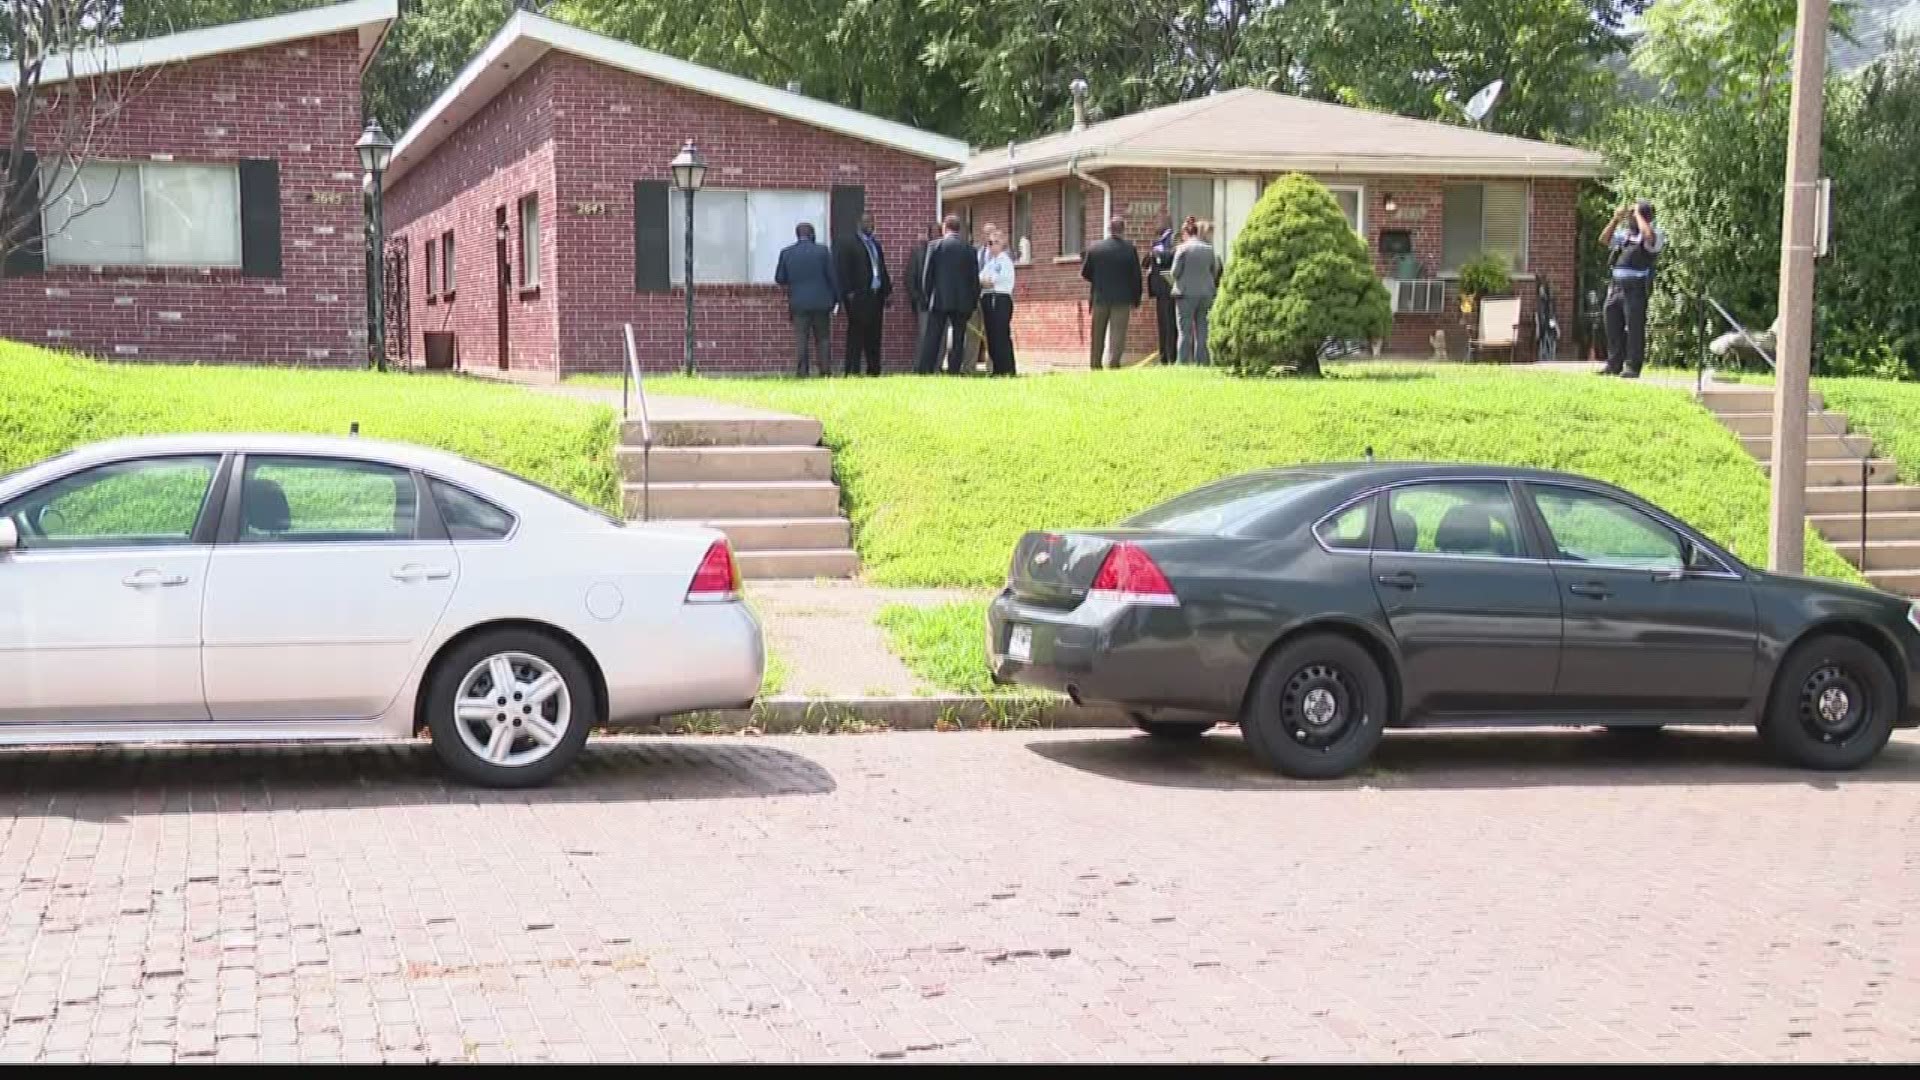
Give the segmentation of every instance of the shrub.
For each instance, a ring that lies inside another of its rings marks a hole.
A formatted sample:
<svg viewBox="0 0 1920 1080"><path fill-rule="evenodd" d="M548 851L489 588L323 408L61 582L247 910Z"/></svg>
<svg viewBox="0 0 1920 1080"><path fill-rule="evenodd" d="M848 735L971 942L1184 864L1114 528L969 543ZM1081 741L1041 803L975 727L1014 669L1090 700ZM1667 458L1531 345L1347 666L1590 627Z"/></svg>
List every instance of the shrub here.
<svg viewBox="0 0 1920 1080"><path fill-rule="evenodd" d="M1313 376L1320 374L1318 351L1327 340L1381 339L1392 324L1388 294L1374 274L1365 243L1352 229L1331 193L1321 184L1301 174L1291 174L1268 186L1238 235L1212 316L1211 348L1216 361L1240 374L1265 375L1275 368Z"/></svg>
<svg viewBox="0 0 1920 1080"><path fill-rule="evenodd" d="M1483 252L1461 266L1459 273L1459 289L1463 296L1475 298L1503 295L1511 289L1511 280L1505 260L1496 252Z"/></svg>

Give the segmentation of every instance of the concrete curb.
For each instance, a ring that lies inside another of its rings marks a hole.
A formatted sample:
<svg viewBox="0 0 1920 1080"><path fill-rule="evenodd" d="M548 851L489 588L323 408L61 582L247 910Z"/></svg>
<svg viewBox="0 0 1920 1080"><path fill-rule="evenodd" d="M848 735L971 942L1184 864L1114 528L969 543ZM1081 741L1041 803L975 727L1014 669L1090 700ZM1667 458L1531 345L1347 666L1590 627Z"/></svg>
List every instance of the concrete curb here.
<svg viewBox="0 0 1920 1080"><path fill-rule="evenodd" d="M783 695L762 699L749 709L708 711L663 717L650 725L639 725L636 730L672 734L723 734L757 732L765 734L998 729L1106 729L1131 727L1131 719L1119 709L1076 706L1063 697L1015 695L859 696L826 698Z"/></svg>

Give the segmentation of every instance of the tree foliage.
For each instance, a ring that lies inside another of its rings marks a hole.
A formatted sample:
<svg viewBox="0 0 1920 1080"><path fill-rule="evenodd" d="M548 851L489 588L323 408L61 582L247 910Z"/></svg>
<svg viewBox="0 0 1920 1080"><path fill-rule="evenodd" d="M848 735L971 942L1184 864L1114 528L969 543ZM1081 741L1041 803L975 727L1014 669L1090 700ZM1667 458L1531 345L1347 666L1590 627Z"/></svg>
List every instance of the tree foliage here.
<svg viewBox="0 0 1920 1080"><path fill-rule="evenodd" d="M1264 374L1275 368L1310 375L1319 375L1318 350L1329 340L1381 339L1389 332L1391 317L1386 289L1374 275L1367 249L1325 186L1301 174L1291 174L1268 186L1237 236L1212 316L1211 349L1216 360L1242 374Z"/></svg>
<svg viewBox="0 0 1920 1080"><path fill-rule="evenodd" d="M1792 40L1799 0L1665 0L1646 11L1645 31L1632 57L1633 68L1657 82L1682 103L1724 98L1738 105L1759 106L1786 94L1791 70ZM1851 35L1855 0L1834 0L1829 9L1834 32Z"/></svg>

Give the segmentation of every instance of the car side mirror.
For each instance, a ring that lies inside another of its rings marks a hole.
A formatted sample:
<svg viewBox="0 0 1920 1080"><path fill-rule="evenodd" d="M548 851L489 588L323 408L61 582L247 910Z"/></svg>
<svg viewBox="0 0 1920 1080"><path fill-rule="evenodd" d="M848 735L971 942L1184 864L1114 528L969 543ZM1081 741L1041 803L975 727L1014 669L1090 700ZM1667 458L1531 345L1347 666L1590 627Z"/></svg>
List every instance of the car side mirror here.
<svg viewBox="0 0 1920 1080"><path fill-rule="evenodd" d="M0 518L0 552L12 551L18 549L20 539L17 527L11 518Z"/></svg>

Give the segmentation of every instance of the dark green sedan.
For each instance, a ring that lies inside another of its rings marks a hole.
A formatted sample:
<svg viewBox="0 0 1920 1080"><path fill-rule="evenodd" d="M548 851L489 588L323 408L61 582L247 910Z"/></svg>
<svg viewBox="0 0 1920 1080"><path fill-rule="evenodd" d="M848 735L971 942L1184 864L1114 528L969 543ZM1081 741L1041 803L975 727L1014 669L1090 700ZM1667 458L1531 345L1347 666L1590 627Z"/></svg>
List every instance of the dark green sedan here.
<svg viewBox="0 0 1920 1080"><path fill-rule="evenodd" d="M1614 486L1572 475L1490 465L1364 463L1274 469L1226 479L1171 500L1110 529L1028 533L1014 551L1008 584L990 605L987 644L995 679L1062 691L1078 703L1122 706L1152 736L1190 737L1233 719L1256 754L1286 775L1309 778L1338 777L1366 763L1388 726L1600 725L1632 737L1670 724L1753 725L1786 761L1817 769L1856 769L1875 758L1895 728L1920 725L1912 694L1920 673L1920 615L1909 601L1869 589L1757 571L1658 508Z"/></svg>

